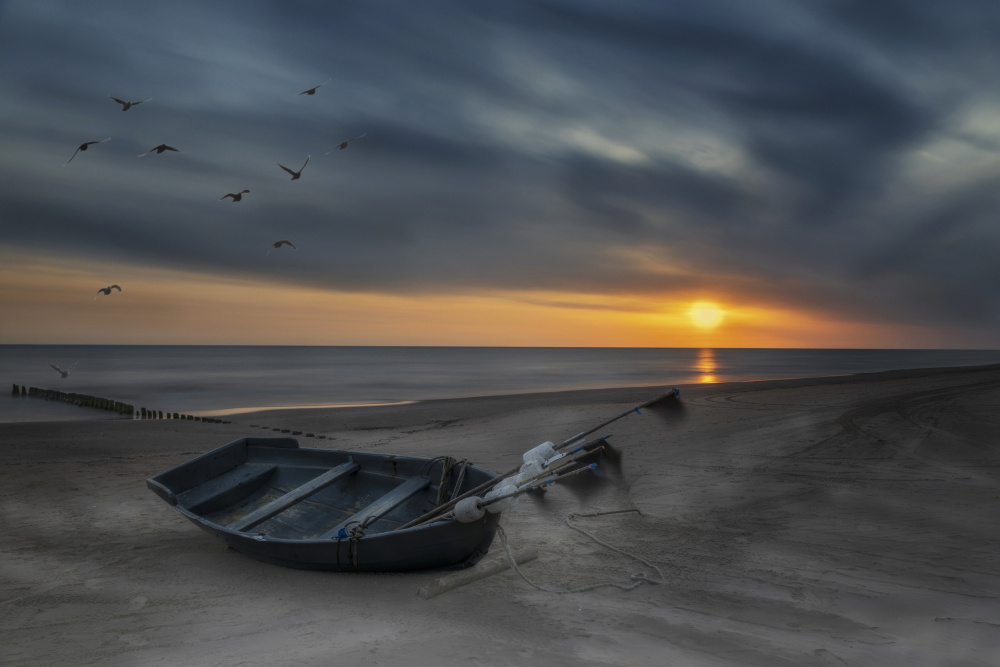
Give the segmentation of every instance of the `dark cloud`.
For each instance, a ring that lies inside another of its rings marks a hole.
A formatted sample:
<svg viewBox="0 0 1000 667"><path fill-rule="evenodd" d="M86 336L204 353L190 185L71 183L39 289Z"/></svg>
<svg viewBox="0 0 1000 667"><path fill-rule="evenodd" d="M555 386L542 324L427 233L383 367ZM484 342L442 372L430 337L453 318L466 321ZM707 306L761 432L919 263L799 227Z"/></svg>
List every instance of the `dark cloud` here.
<svg viewBox="0 0 1000 667"><path fill-rule="evenodd" d="M958 48L974 50L984 45L993 48L996 29L1000 23L1000 7L989 0L963 0L959 2L890 0L872 3L861 0L828 0L824 4L830 16L836 18L846 26L867 36L884 49L914 48L921 51Z"/></svg>
<svg viewBox="0 0 1000 667"><path fill-rule="evenodd" d="M727 227L738 224L753 224L752 216L747 212L756 206L734 180L720 174L708 174L676 163L662 162L646 165L628 165L616 164L584 155L569 156L562 164L565 192L570 200L588 212L583 220L626 234L653 234L653 239L666 242L698 231L672 224L678 220L715 227Z"/></svg>
<svg viewBox="0 0 1000 667"><path fill-rule="evenodd" d="M972 325L978 322L995 322L1000 320L1000 304L990 286L1000 284L1000 267L995 250L1000 242L1000 232L996 224L996 211L1000 209L1000 177L995 176L973 184L918 216L912 225L896 234L888 242L866 254L857 264L857 279L881 293L890 310L917 320L936 318Z"/></svg>
<svg viewBox="0 0 1000 667"><path fill-rule="evenodd" d="M750 3L556 2L460 3L445 2L177 3L156 6L69 2L0 4L1 135L8 147L0 157L3 178L4 244L43 253L250 277L336 289L406 293L511 289L643 294L703 289L873 321L926 323L953 317L988 332L997 323L996 268L988 249L996 246L994 177L973 171L933 188L939 176L918 154L947 139L985 160L996 153L997 138L961 125L969 105L984 104L981 85L992 81L1000 13L991 3L886 2ZM296 260L262 262L267 243L295 235ZM79 142L107 136L114 139L62 167ZM275 164L299 165L312 155L301 180L292 182ZM124 113L107 95L154 100ZM162 141L180 148L182 153L134 157ZM253 192L237 205L217 198L242 187ZM368 132L345 151L324 155L341 140ZM296 94L331 78L313 97Z"/></svg>
<svg viewBox="0 0 1000 667"><path fill-rule="evenodd" d="M825 35L813 40L720 20L718 13L647 16L617 13L609 7L590 9L550 5L544 14L551 20L538 22L565 34L584 35L597 45L590 58L606 80L614 75L596 61L603 51L625 54L603 60L617 65L624 75L626 63L637 62L643 85L659 91L667 116L673 88L680 88L740 128L746 146L760 166L796 183L790 195L801 203L795 210L797 223L825 222L853 198L877 195L887 173L886 164L936 126L937 118L916 99L909 97L896 82L876 73L865 59L842 48Z"/></svg>

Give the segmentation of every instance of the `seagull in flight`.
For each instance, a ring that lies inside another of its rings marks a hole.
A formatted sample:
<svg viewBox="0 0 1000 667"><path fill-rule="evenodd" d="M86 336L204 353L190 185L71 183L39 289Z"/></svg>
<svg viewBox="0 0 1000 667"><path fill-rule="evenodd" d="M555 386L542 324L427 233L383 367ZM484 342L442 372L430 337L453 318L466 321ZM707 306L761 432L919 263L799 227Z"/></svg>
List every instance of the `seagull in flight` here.
<svg viewBox="0 0 1000 667"><path fill-rule="evenodd" d="M243 194L251 192L249 189L245 189L237 193L229 193L220 198L220 201L228 197L231 197L233 202L237 202L241 201Z"/></svg>
<svg viewBox="0 0 1000 667"><path fill-rule="evenodd" d="M288 245L293 249L297 249L291 241L285 240L279 240L270 245L265 256L269 255L270 250L279 248L283 245Z"/></svg>
<svg viewBox="0 0 1000 667"><path fill-rule="evenodd" d="M302 167L298 171L294 171L278 163L278 166L282 168L285 171L292 175L291 180L296 180L301 177L301 173L305 167L308 163L311 156L307 156L306 160Z"/></svg>
<svg viewBox="0 0 1000 667"><path fill-rule="evenodd" d="M135 101L125 101L115 97L109 95L109 97L118 103L122 105L122 112L127 111L133 106L149 101L153 98L149 98L145 100Z"/></svg>
<svg viewBox="0 0 1000 667"><path fill-rule="evenodd" d="M75 157L78 152L82 151L86 151L90 145L101 143L108 141L111 137L103 140L86 142L80 145L68 161L64 165L68 165Z"/></svg>
<svg viewBox="0 0 1000 667"><path fill-rule="evenodd" d="M49 363L49 366L54 369L60 374L63 379L67 378L69 373L77 364L75 363L68 368L64 370L53 364Z"/></svg>
<svg viewBox="0 0 1000 667"><path fill-rule="evenodd" d="M328 79L327 81L312 88L304 91L297 95L314 95L318 89L320 87L328 83L333 79Z"/></svg>
<svg viewBox="0 0 1000 667"><path fill-rule="evenodd" d="M138 157L142 157L154 151L158 154L161 154L167 150L172 151L179 152L179 150L175 148L169 146L165 144L161 144L154 147L145 153L139 155Z"/></svg>
<svg viewBox="0 0 1000 667"><path fill-rule="evenodd" d="M100 288L94 297L95 302L97 295L102 293L106 295L110 295L112 290L112 289L116 289L120 292L123 290L116 284L106 287Z"/></svg>
<svg viewBox="0 0 1000 667"><path fill-rule="evenodd" d="M328 155L336 150L342 150L347 148L350 142L364 137L367 133L362 134L351 138L342 142L336 147L330 151L326 153Z"/></svg>

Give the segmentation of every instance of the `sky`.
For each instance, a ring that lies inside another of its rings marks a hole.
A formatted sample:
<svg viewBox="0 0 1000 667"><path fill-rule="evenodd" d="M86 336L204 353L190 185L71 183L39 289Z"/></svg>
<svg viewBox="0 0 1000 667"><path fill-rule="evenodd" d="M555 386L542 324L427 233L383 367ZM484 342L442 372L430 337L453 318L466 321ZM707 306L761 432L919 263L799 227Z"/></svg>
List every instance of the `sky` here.
<svg viewBox="0 0 1000 667"><path fill-rule="evenodd" d="M710 0L695 2L565 0L484 2L382 0L317 2L0 1L0 343L587 346L690 347L1000 348L1000 4L992 0ZM110 97L146 102L126 111ZM297 181L277 165L298 169L310 157ZM72 157L80 143L108 139ZM179 150L146 154L163 142ZM240 202L219 198L248 188Z"/></svg>

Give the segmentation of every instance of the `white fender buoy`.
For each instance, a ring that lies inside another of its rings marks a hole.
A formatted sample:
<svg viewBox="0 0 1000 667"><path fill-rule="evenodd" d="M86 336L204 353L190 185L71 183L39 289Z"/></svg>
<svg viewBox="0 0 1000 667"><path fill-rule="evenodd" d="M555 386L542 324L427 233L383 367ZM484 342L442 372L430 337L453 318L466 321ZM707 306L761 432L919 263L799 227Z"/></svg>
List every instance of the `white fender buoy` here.
<svg viewBox="0 0 1000 667"><path fill-rule="evenodd" d="M512 482L518 487L527 481L543 473L544 469L543 463L541 459L534 459L523 464L520 468L518 474L511 478Z"/></svg>
<svg viewBox="0 0 1000 667"><path fill-rule="evenodd" d="M482 506L483 499L475 496L472 496L459 501L454 508L455 517L459 522L466 523L470 523L479 520L485 515L485 511Z"/></svg>
<svg viewBox="0 0 1000 667"><path fill-rule="evenodd" d="M543 463L557 454L554 444L550 441L547 441L522 454L524 464L534 460L541 460Z"/></svg>
<svg viewBox="0 0 1000 667"><path fill-rule="evenodd" d="M503 485L496 487L488 493L483 499L485 504L496 498L507 495L516 491L518 487L504 479ZM486 510L495 514L514 507L518 501L518 496L513 496L491 504L486 505Z"/></svg>

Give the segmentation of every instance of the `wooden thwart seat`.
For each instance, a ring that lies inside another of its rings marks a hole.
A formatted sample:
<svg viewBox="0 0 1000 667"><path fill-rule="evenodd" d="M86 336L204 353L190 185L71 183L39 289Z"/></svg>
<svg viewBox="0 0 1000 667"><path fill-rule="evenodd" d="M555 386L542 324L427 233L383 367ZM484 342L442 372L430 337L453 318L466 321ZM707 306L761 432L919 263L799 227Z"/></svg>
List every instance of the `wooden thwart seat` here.
<svg viewBox="0 0 1000 667"><path fill-rule="evenodd" d="M296 503L300 502L345 476L355 472L361 467L351 459L349 461L336 467L283 495L239 519L230 523L226 527L231 530L242 531L248 530L284 511Z"/></svg>
<svg viewBox="0 0 1000 667"><path fill-rule="evenodd" d="M278 466L269 464L247 464L236 468L225 473L184 493L179 494L177 498L178 504L196 512L205 506L224 502L228 496L238 497L247 488L255 488L266 481L274 472Z"/></svg>
<svg viewBox="0 0 1000 667"><path fill-rule="evenodd" d="M327 532L321 535L316 539L331 539L338 536L339 532L354 523L374 522L400 505L431 484L431 479L423 477L415 477L409 479L371 504L365 507Z"/></svg>

